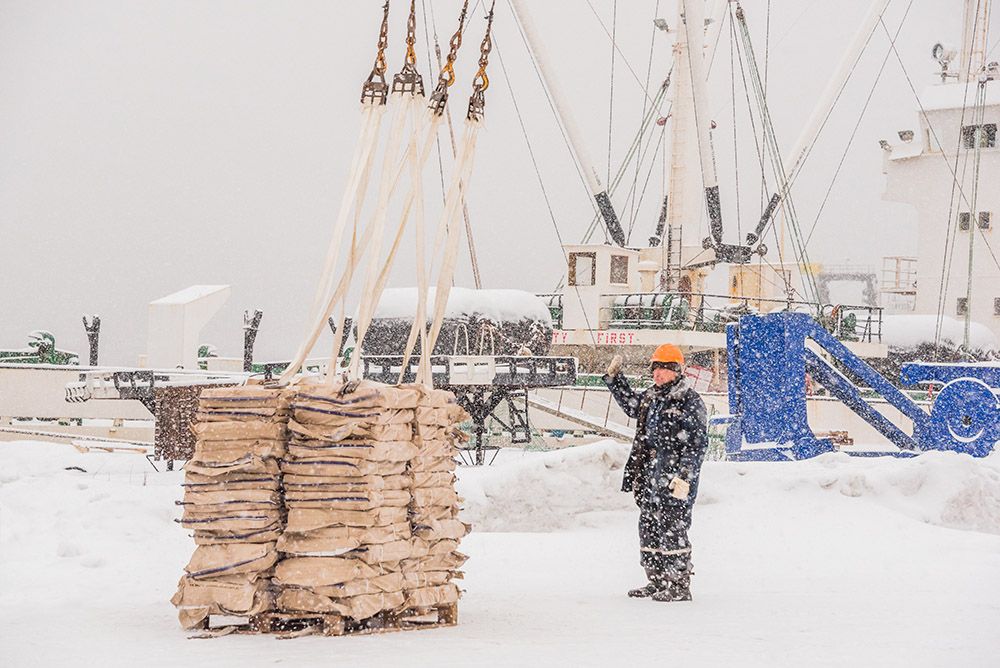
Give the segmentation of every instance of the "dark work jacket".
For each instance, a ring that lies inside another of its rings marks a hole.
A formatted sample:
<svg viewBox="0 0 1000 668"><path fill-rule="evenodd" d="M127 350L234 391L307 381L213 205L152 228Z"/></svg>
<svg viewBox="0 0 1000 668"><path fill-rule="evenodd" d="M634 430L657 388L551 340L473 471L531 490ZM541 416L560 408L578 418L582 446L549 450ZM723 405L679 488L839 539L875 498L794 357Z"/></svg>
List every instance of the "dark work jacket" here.
<svg viewBox="0 0 1000 668"><path fill-rule="evenodd" d="M604 380L615 399L627 416L637 420L636 434L624 474L622 491L633 492L639 505L658 504L668 505L693 504L697 494L700 471L708 446L705 404L697 392L687 386L683 378L659 387L654 385L642 392L635 392L621 373L613 377L605 375ZM679 500L671 496L668 486L673 477L679 477L690 484L690 492L687 500Z"/></svg>

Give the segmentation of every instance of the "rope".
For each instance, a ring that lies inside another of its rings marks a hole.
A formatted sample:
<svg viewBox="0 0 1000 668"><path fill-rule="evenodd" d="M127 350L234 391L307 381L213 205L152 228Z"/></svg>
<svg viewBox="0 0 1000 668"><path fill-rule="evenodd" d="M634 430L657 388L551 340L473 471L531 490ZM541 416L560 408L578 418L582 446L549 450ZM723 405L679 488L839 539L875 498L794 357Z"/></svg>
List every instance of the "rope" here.
<svg viewBox="0 0 1000 668"><path fill-rule="evenodd" d="M612 45L613 53L617 53L637 84L639 85L644 94L648 97L647 88L643 86L642 81L628 59L618 46L612 31L609 31L606 25L603 21L590 0L586 0L588 7L596 20L610 40ZM617 5L617 0L615 0L615 5Z"/></svg>
<svg viewBox="0 0 1000 668"><path fill-rule="evenodd" d="M643 146L643 151L640 155L640 163L644 158L651 138L647 139L645 133L651 126L656 117L660 116L662 112L659 108L669 88L670 75L669 73L647 114L625 156L621 162L615 176L608 185L607 192L611 195L615 194L640 146ZM594 215L582 239L583 244L589 243L603 219L599 214ZM665 113L670 114L670 107Z"/></svg>

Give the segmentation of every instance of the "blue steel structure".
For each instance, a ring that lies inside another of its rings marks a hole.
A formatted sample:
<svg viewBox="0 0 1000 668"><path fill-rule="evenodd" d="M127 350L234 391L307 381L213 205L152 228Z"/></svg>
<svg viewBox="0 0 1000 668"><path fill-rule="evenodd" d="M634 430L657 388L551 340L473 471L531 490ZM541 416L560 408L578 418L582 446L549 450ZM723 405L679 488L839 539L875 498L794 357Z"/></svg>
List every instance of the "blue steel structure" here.
<svg viewBox="0 0 1000 668"><path fill-rule="evenodd" d="M808 424L806 409L806 373L901 449L902 456L929 450L951 450L977 456L987 456L1000 440L1000 366L913 363L904 366L900 377L904 385L930 381L944 383L929 413L842 344L807 314L784 312L761 315L748 315L727 327L730 417L726 438L727 457L739 461L768 461L806 458L834 450L830 439L817 438ZM912 421L914 428L909 435L866 403L854 379L875 391ZM846 374L808 347L809 340L837 361Z"/></svg>

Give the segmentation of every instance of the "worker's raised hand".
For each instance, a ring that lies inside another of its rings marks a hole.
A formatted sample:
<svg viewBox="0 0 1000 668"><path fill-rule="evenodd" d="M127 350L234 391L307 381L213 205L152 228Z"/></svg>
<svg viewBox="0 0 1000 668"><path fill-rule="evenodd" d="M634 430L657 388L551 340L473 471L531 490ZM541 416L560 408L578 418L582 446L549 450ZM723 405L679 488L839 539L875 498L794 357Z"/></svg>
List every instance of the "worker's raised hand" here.
<svg viewBox="0 0 1000 668"><path fill-rule="evenodd" d="M607 375L612 377L617 375L621 370L623 363L623 357L620 355L615 355L612 359L607 368Z"/></svg>
<svg viewBox="0 0 1000 668"><path fill-rule="evenodd" d="M673 477L668 486L672 497L681 500L685 500L688 498L690 491L690 484L684 480L678 477Z"/></svg>

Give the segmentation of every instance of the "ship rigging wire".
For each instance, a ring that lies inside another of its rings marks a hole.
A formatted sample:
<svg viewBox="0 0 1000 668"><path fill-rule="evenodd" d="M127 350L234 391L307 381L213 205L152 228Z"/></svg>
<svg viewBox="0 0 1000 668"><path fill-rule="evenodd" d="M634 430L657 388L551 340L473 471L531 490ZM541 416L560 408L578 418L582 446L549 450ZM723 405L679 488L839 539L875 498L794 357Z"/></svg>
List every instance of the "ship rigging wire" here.
<svg viewBox="0 0 1000 668"><path fill-rule="evenodd" d="M806 245L810 242L821 218L851 148L879 84L895 44L911 10L914 0L910 0L894 34L889 37L890 45L884 56L870 89L849 137L839 161L821 202L812 225L806 238Z"/></svg>

